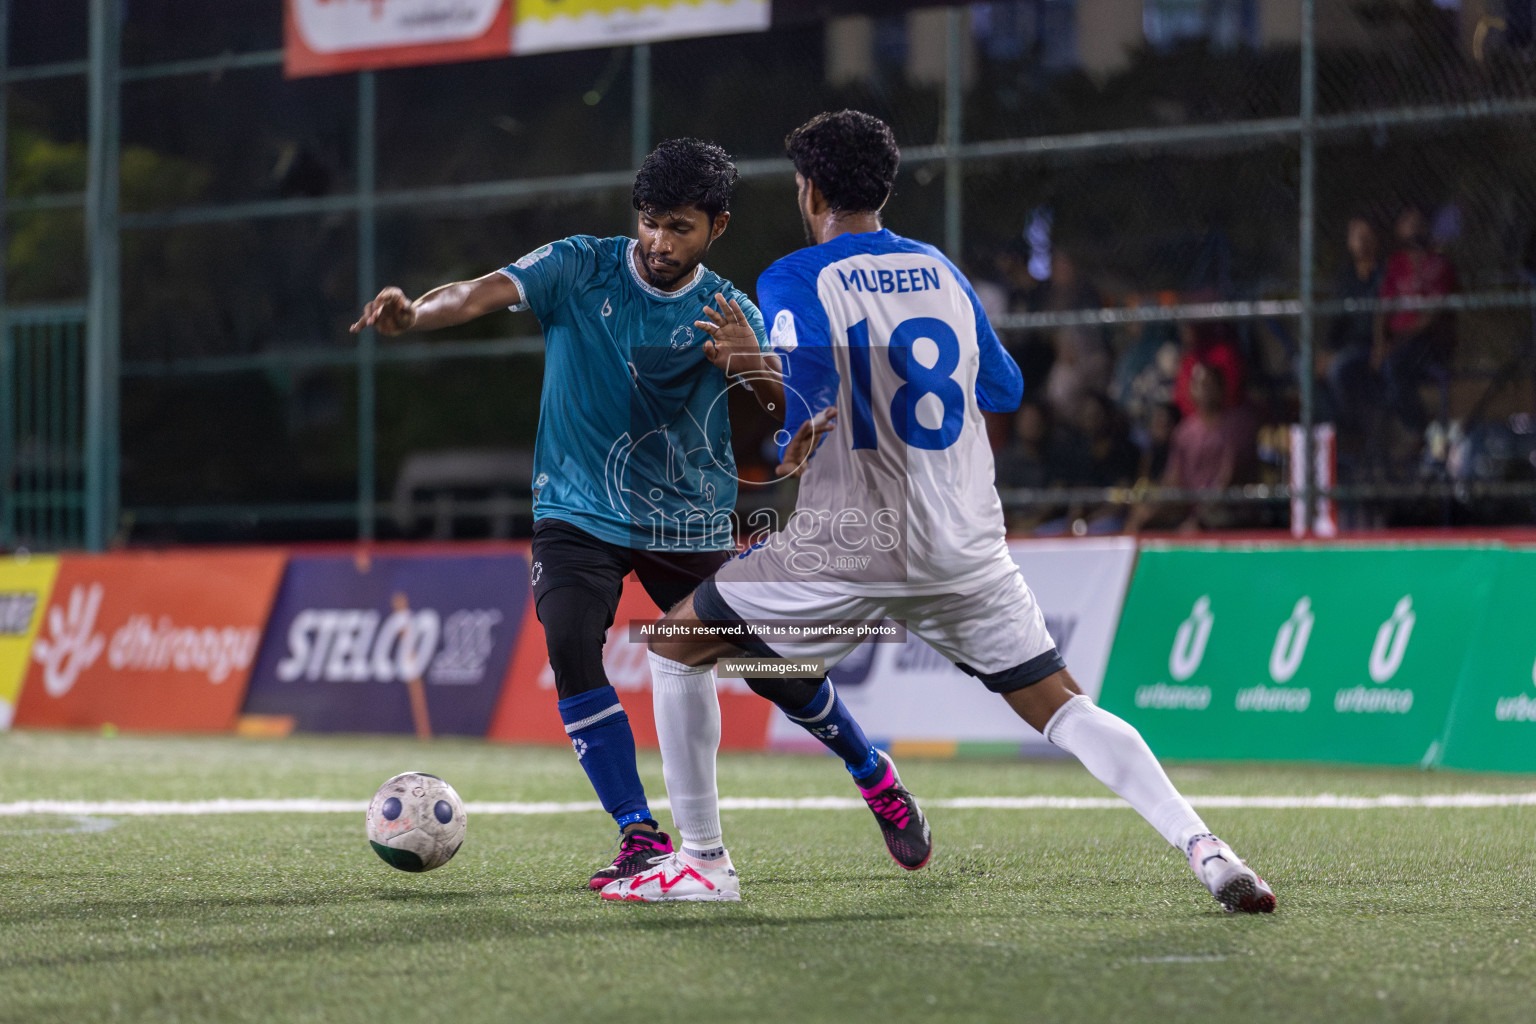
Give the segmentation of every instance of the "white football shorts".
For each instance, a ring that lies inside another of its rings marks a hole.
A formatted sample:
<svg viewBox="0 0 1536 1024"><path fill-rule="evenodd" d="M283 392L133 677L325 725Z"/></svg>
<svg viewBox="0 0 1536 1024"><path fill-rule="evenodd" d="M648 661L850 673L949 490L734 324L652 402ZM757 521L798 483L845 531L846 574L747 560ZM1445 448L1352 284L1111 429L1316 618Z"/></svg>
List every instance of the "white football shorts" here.
<svg viewBox="0 0 1536 1024"><path fill-rule="evenodd" d="M1037 602L1018 570L971 591L950 594L903 596L852 595L834 583L811 581L770 582L707 579L694 593L694 612L705 621L778 624L872 623L887 619L897 622L995 692L1009 692L1029 685L1065 668ZM794 642L779 638L783 630L775 630L773 641L756 641L744 647L751 653L798 659L821 658L831 668L864 640L852 636L832 634Z"/></svg>

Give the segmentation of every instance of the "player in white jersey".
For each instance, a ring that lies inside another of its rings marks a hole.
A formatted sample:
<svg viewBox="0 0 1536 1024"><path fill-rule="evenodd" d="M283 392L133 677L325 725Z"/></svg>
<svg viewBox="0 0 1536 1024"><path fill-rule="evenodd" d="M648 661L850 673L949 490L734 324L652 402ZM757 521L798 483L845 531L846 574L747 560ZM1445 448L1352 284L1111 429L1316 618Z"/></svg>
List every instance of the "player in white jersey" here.
<svg viewBox="0 0 1536 1024"><path fill-rule="evenodd" d="M1269 887L1213 834L1172 784L1137 730L1083 696L1056 649L1035 599L1010 557L981 410L1012 411L1023 396L1020 371L1002 348L965 276L934 248L883 230L879 213L890 193L900 155L888 126L865 113L821 114L790 135L787 148L797 171L798 201L810 246L775 263L759 280L758 299L784 367L787 442L779 472L802 476L796 511L786 527L727 563L662 620L694 638L652 640L651 662L658 685L685 686L723 657L744 651L766 657L838 661L859 642L857 625L895 619L992 690L1051 742L1073 754L1186 856L1195 874L1227 912L1270 912L1276 903ZM690 818L723 853L712 861L688 855L696 846L684 832L684 849L603 890L607 898L654 900L737 898L738 881L719 839L718 817L702 814L715 798L713 762L698 765L683 745L663 739L664 771L673 806L690 805ZM923 830L912 842L929 850L927 827L885 753L876 751L879 769L856 780L879 816L878 798ZM818 695L805 706L822 728L841 729L845 723L830 682L806 678L802 692ZM710 623L754 634L750 639L697 638ZM802 631L835 627L810 642L786 640L786 624ZM730 326L710 325L717 337Z"/></svg>

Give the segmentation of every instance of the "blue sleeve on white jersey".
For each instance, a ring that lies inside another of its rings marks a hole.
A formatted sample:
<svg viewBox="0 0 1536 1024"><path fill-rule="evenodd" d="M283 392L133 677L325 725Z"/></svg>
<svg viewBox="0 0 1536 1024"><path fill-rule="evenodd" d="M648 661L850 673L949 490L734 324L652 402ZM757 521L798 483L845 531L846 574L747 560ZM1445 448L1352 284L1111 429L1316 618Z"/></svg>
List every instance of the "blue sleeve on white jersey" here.
<svg viewBox="0 0 1536 1024"><path fill-rule="evenodd" d="M525 301L513 310L529 308L542 320L564 300L594 269L596 261L595 239L588 236L573 236L539 247L500 271L518 283Z"/></svg>
<svg viewBox="0 0 1536 1024"><path fill-rule="evenodd" d="M784 426L785 436L792 439L803 423L823 409L836 406L840 387L840 378L830 344L828 321L815 287L815 280L781 262L770 267L759 279L757 290L763 316L770 323L769 346L782 360L786 405ZM780 445L781 457L786 446Z"/></svg>
<svg viewBox="0 0 1536 1024"><path fill-rule="evenodd" d="M971 303L974 313L980 362L976 388L978 404L986 412L1005 413L1017 410L1023 397L1024 380L1018 365L1003 347L985 312L983 305L967 278L951 262L945 261Z"/></svg>

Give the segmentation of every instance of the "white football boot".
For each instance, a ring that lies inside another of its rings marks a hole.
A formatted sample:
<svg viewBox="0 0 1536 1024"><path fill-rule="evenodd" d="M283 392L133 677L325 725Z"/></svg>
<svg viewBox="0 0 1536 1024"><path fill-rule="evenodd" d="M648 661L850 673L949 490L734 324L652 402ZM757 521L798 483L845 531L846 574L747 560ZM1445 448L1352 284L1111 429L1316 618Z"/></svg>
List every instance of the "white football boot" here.
<svg viewBox="0 0 1536 1024"><path fill-rule="evenodd" d="M1213 835L1206 834L1195 838L1190 845L1188 860L1190 868L1227 913L1272 913L1276 905L1275 896L1267 883L1242 861L1228 845Z"/></svg>
<svg viewBox="0 0 1536 1024"><path fill-rule="evenodd" d="M600 893L602 899L649 902L684 901L740 901L739 879L728 855L712 860L697 859L679 850L652 859L649 867L627 878L621 878L605 886Z"/></svg>

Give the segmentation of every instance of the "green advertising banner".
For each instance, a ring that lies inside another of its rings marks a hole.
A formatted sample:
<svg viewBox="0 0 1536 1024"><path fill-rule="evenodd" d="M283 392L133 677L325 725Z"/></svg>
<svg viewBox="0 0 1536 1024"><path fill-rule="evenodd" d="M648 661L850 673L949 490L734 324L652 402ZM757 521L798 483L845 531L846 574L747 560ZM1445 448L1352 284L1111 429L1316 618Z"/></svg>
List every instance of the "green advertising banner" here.
<svg viewBox="0 0 1536 1024"><path fill-rule="evenodd" d="M1436 760L1454 693L1504 550L1487 547L1181 547L1148 545L1140 555L1105 677L1101 704L1136 725L1161 757L1301 759L1408 765Z"/></svg>
<svg viewBox="0 0 1536 1024"><path fill-rule="evenodd" d="M1536 551L1514 550L1503 553L1488 602L1474 635L1450 715L1441 763L1449 767L1484 770L1536 771Z"/></svg>

